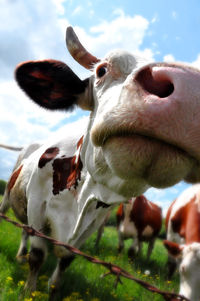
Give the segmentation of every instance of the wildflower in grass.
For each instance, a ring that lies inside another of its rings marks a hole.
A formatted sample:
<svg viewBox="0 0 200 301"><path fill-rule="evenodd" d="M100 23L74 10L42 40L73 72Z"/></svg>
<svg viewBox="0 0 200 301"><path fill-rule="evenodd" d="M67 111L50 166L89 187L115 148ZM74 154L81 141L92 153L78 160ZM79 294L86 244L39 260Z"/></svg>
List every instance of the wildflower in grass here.
<svg viewBox="0 0 200 301"><path fill-rule="evenodd" d="M167 284L171 284L173 282L168 280L167 283Z"/></svg>
<svg viewBox="0 0 200 301"><path fill-rule="evenodd" d="M9 289L8 293L9 295L13 295L14 291L11 289Z"/></svg>
<svg viewBox="0 0 200 301"><path fill-rule="evenodd" d="M24 301L33 301L33 299L31 298L25 298Z"/></svg>
<svg viewBox="0 0 200 301"><path fill-rule="evenodd" d="M9 283L13 281L13 278L9 276L6 278L6 282Z"/></svg>
<svg viewBox="0 0 200 301"><path fill-rule="evenodd" d="M151 270L145 270L144 274L147 276L149 276L151 272L149 271Z"/></svg>
<svg viewBox="0 0 200 301"><path fill-rule="evenodd" d="M25 284L26 283L22 280L20 280L17 285L19 286L17 287L23 287Z"/></svg>
<svg viewBox="0 0 200 301"><path fill-rule="evenodd" d="M35 291L30 294L34 297L39 297L43 294L39 291Z"/></svg>
<svg viewBox="0 0 200 301"><path fill-rule="evenodd" d="M79 292L72 292L70 296L64 298L62 301L83 301L83 298L82 300L81 296Z"/></svg>
<svg viewBox="0 0 200 301"><path fill-rule="evenodd" d="M39 280L43 281L46 280L44 281L48 280L48 279L47 275L41 275L39 278Z"/></svg>
<svg viewBox="0 0 200 301"><path fill-rule="evenodd" d="M80 297L80 293L78 292L72 292L71 296L74 297Z"/></svg>

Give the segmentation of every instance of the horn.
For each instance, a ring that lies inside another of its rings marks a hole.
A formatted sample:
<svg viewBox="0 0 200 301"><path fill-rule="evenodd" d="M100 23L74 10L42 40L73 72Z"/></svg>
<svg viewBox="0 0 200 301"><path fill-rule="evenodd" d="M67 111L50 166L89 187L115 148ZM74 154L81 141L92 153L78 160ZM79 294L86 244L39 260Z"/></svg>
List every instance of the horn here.
<svg viewBox="0 0 200 301"><path fill-rule="evenodd" d="M87 69L91 69L93 66L95 64L101 60L98 59L92 55L83 47L73 29L71 26L68 26L66 32L66 42L68 50L72 57L81 65Z"/></svg>

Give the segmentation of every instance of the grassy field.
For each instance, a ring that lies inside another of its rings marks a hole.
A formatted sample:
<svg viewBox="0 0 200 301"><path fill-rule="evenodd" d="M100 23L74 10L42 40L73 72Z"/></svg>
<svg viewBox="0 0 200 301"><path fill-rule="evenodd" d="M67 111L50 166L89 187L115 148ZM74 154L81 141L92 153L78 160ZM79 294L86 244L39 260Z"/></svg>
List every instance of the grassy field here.
<svg viewBox="0 0 200 301"><path fill-rule="evenodd" d="M131 301L164 300L161 296L152 294L143 289L137 284L127 279L122 279L123 285L119 284L116 289L114 287L115 277L110 275L104 278L100 277L108 271L104 268L93 264L78 256L65 273L59 299L57 300L68 301ZM100 242L99 249L95 250L94 246L96 237L96 233L93 234L84 245L81 249L85 252L101 259L118 265L125 269L130 273L137 277L147 281L161 289L171 291L177 292L178 288L178 277L176 274L170 283L166 278L166 266L167 253L163 245L161 239L157 240L151 259L149 263L145 262L146 245L145 244L142 256L130 262L127 257L127 250L131 243L130 239L126 243L126 247L123 253L118 256L117 249L118 242L116 229L110 226L105 229L104 234ZM15 257L18 247L21 231L12 225L2 221L0 228L0 301L14 301L22 300L27 301L48 300L47 289L47 280L55 265L55 258L50 254L40 273L37 291L30 296L23 296L23 289L28 271L28 264L20 265L16 262ZM145 270L151 271L149 276L144 275ZM8 215L13 218L11 210Z"/></svg>

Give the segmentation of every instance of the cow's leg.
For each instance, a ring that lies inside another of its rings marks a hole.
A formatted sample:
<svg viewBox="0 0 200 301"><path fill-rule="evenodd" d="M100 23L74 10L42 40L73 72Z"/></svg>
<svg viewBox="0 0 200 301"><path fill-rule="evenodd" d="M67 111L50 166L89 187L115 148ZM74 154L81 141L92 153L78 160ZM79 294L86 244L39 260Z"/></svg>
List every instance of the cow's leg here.
<svg viewBox="0 0 200 301"><path fill-rule="evenodd" d="M31 292L36 290L36 284L39 271L43 263L46 256L46 245L45 241L41 238L37 237L30 237L31 243L30 251L28 259L29 267L29 273L25 287L25 290Z"/></svg>
<svg viewBox="0 0 200 301"><path fill-rule="evenodd" d="M102 236L104 231L105 223L103 223L100 227L97 232L97 236L95 244L95 248L98 248L99 242Z"/></svg>
<svg viewBox="0 0 200 301"><path fill-rule="evenodd" d="M49 300L54 301L52 300L57 300L57 296L61 283L61 279L64 272L66 268L70 265L74 258L74 255L71 255L60 258L59 257L58 262L56 268L53 273L49 281L49 294L50 292Z"/></svg>
<svg viewBox="0 0 200 301"><path fill-rule="evenodd" d="M109 219L111 212L112 211L109 211L106 216L106 218L105 218L103 223L102 224L99 228L97 232L97 236L95 244L96 249L97 248L99 244L99 242L103 234L104 230L105 227L107 222Z"/></svg>
<svg viewBox="0 0 200 301"><path fill-rule="evenodd" d="M132 258L133 257L137 254L137 256L140 252L142 247L142 242L138 239L140 238L136 237L133 240L133 242L131 246L128 251L128 257Z"/></svg>
<svg viewBox="0 0 200 301"><path fill-rule="evenodd" d="M177 266L177 263L176 258L175 260L172 256L168 255L167 268L168 266L168 279L171 279L175 271Z"/></svg>
<svg viewBox="0 0 200 301"><path fill-rule="evenodd" d="M155 242L155 238L153 238L149 241L147 255L147 260L149 260L154 246Z"/></svg>
<svg viewBox="0 0 200 301"><path fill-rule="evenodd" d="M27 245L28 237L29 237L26 231L24 230L22 230L22 233L21 240L17 255L16 254L16 258L19 263L23 263L27 261L26 257L28 249L27 251Z"/></svg>
<svg viewBox="0 0 200 301"><path fill-rule="evenodd" d="M10 203L8 194L8 190L7 187L6 187L3 197L2 201L0 205L0 212L4 214L4 213L8 212L7 211L10 207ZM1 222L1 218L0 220Z"/></svg>
<svg viewBox="0 0 200 301"><path fill-rule="evenodd" d="M142 250L143 243L142 242L139 238L137 238L138 240L138 244L137 255L140 255Z"/></svg>

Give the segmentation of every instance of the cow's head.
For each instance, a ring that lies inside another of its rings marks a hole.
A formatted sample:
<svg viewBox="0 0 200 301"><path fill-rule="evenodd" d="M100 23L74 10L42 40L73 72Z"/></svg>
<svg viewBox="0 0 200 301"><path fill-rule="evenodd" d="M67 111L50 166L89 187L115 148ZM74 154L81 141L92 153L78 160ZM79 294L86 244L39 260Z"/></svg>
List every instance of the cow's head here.
<svg viewBox="0 0 200 301"><path fill-rule="evenodd" d="M200 289L199 285L200 273L200 243L195 242L191 244L187 245L180 245L176 243L170 241L164 240L164 244L168 251L171 256L179 260L180 286L179 293L184 296L188 298L190 300L200 300Z"/></svg>
<svg viewBox="0 0 200 301"><path fill-rule="evenodd" d="M27 62L20 65L16 71L16 79L23 90L37 103L43 107L54 110L60 109L72 110L76 105L91 112L89 135L87 142L86 160L87 168L95 180L106 183L110 188L127 197L141 194L148 186L165 187L172 185L183 179L193 183L200 181L200 137L199 133L200 123L200 72L196 69L179 64L154 63L141 66L141 62L136 56L124 51L112 51L103 59L98 59L86 51L80 43L73 30L70 26L67 30L67 45L70 52L77 61L86 68L92 70L93 74L89 79L83 80L79 79L67 65L61 62L52 60ZM109 176L104 177L105 173Z"/></svg>

